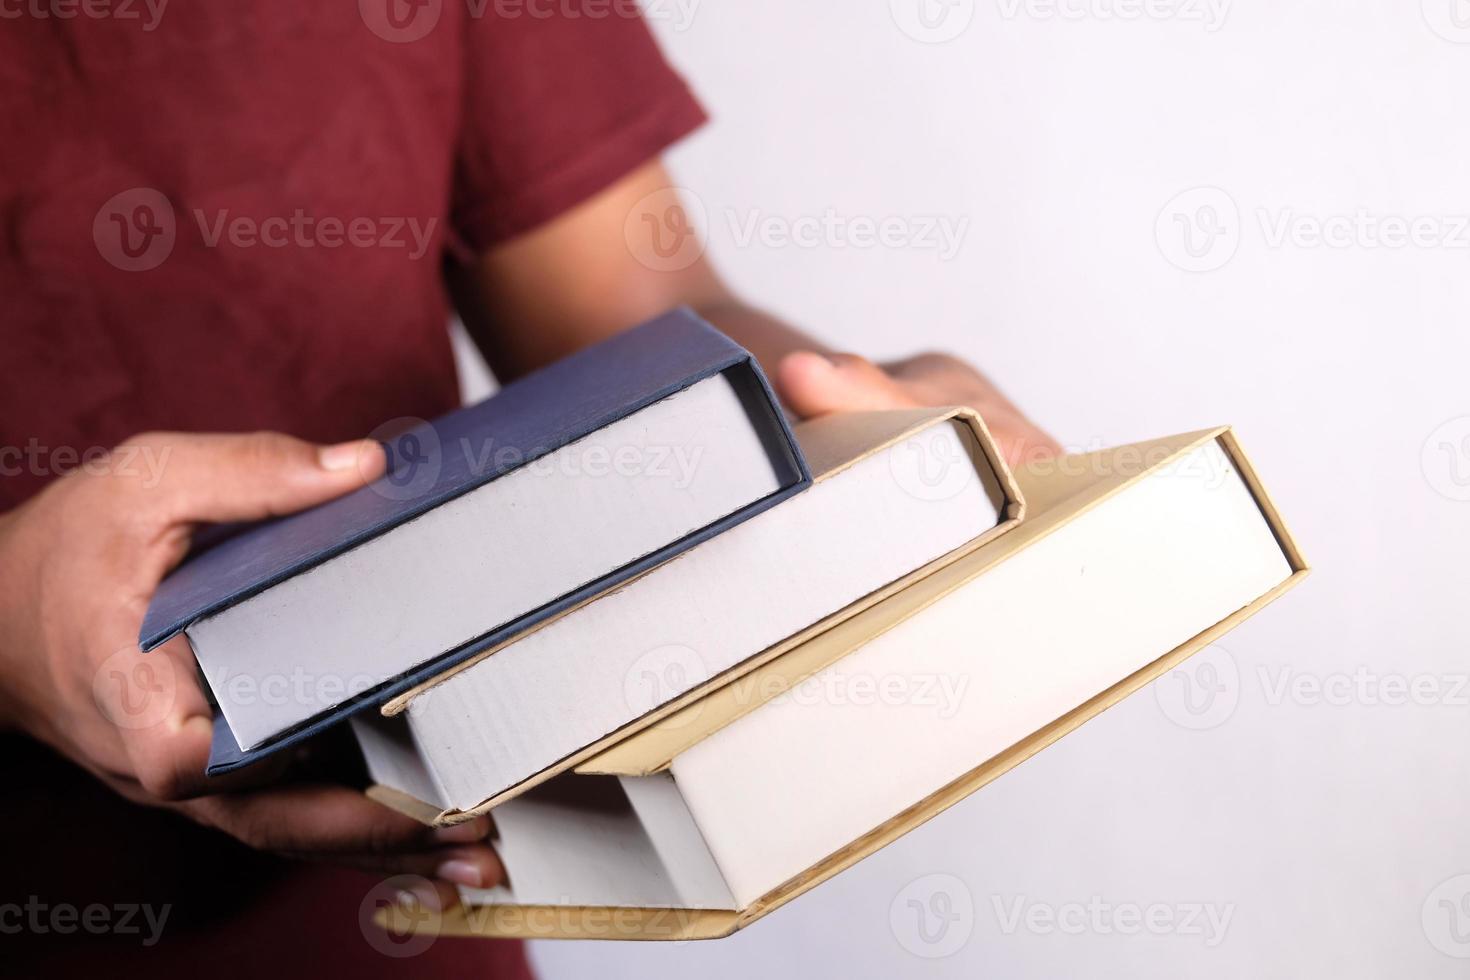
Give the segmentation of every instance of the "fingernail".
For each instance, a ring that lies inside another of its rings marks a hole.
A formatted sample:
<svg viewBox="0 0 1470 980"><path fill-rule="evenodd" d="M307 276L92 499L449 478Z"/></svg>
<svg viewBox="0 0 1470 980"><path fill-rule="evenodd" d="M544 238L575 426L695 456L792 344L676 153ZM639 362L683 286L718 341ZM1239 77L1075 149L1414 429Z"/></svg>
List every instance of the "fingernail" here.
<svg viewBox="0 0 1470 980"><path fill-rule="evenodd" d="M470 861L458 860L450 860L440 864L436 871L436 875L443 880L464 886L477 888L482 887L482 876L479 867Z"/></svg>
<svg viewBox="0 0 1470 980"><path fill-rule="evenodd" d="M438 843L448 844L473 843L484 839L489 831L489 819L481 816L476 819L462 823L436 828L433 835Z"/></svg>
<svg viewBox="0 0 1470 980"><path fill-rule="evenodd" d="M400 907L411 911L420 909L437 912L442 910L442 903L437 889L429 882L421 879L406 888L399 890L396 896L397 903Z"/></svg>
<svg viewBox="0 0 1470 980"><path fill-rule="evenodd" d="M348 469L356 464L364 447L363 441L358 440L320 448L318 452L319 462L322 468L331 471L338 471Z"/></svg>

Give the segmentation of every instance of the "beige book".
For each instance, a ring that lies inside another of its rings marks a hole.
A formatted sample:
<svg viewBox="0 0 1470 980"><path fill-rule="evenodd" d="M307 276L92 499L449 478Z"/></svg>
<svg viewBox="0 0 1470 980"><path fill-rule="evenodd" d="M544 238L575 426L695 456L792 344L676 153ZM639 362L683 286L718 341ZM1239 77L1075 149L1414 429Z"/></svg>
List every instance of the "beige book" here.
<svg viewBox="0 0 1470 980"><path fill-rule="evenodd" d="M1031 512L1019 526L924 574L690 702L496 807L497 845L509 871L509 886L465 894L464 905L439 915L386 910L379 918L387 928L494 937L684 940L728 936L929 819L1181 662L1300 581L1306 564L1229 429L1218 429L1033 464L1015 474ZM377 786L375 797L430 821L443 813L401 792Z"/></svg>

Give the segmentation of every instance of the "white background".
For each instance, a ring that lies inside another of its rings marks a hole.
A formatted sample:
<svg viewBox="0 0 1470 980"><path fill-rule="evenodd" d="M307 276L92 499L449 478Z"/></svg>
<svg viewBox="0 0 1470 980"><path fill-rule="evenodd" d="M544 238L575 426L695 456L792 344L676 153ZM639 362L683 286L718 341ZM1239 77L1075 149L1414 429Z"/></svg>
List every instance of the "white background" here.
<svg viewBox="0 0 1470 980"><path fill-rule="evenodd" d="M745 296L837 344L877 358L942 347L973 359L1067 446L1084 449L1232 422L1316 570L1305 584L1150 693L1138 695L885 851L728 941L690 945L538 944L533 953L545 977L996 977L1466 977L1470 920L1470 828L1470 704L1465 555L1470 525L1470 351L1470 124L1470 4L1453 0L1247 0L1211 7L1184 0L1063 0L1064 15L1042 0L928 0L932 32L916 16L917 0L701 0L687 22L664 0L657 31L716 119L668 160L704 212L716 262ZM740 238L752 219L774 230L829 213L843 220L896 218L915 237L903 246L800 245ZM957 253L946 257L922 233L931 218L965 224ZM1124 906L1153 911L1159 935L1135 924ZM1312 227L1326 226L1337 245L1313 242ZM1416 218L1418 240L1394 247ZM1399 703L1414 682L1424 704Z"/></svg>

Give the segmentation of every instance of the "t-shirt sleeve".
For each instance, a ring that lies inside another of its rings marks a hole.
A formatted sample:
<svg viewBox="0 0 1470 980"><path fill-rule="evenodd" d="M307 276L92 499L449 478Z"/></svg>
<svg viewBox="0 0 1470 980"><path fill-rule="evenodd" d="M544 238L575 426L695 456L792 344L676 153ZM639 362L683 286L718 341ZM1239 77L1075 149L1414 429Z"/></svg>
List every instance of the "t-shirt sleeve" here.
<svg viewBox="0 0 1470 980"><path fill-rule="evenodd" d="M613 184L704 122L705 114L681 77L670 67L631 1L609 4L606 17L530 16L530 5L520 17L488 16L470 21L466 33L466 82L452 206L453 224L462 244L477 253L544 223Z"/></svg>

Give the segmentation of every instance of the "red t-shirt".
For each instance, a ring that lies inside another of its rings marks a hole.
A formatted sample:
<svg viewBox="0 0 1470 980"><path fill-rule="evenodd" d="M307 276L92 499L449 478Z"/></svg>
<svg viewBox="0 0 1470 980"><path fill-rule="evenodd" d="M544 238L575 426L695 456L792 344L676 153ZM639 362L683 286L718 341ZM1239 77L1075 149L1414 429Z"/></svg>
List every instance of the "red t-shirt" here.
<svg viewBox="0 0 1470 980"><path fill-rule="evenodd" d="M288 4L259 0L27 4L0 2L0 334L5 368L0 393L0 511L15 506L92 452L142 430L283 431L326 443L361 436L397 416L431 417L458 404L441 268L551 219L651 158L703 119L696 102L661 57L631 0L381 0ZM0 955L61 956L66 967L125 975L374 976L436 970L480 977L525 975L520 945L442 939L408 962L380 954L358 928L359 905L373 877L259 855L169 813L132 806L36 744L13 735L0 740L7 787L0 817ZM46 917L15 932L28 904L171 907L160 942L144 947L147 932L97 936L78 924L65 934Z"/></svg>

